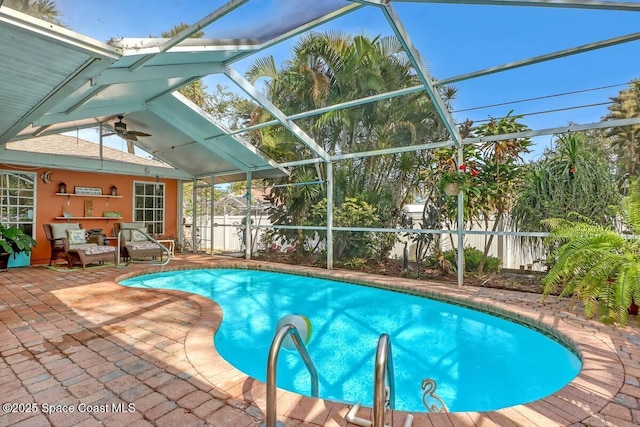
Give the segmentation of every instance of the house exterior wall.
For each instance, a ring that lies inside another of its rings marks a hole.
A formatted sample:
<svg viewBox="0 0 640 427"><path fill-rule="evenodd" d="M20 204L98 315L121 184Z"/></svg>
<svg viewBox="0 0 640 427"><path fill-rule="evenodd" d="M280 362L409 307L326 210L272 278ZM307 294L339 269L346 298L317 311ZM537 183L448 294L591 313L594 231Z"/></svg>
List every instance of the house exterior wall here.
<svg viewBox="0 0 640 427"><path fill-rule="evenodd" d="M134 182L155 182L155 176L151 177L107 174L96 172L80 172L56 169L39 168L35 170L38 176L36 186L35 235L38 245L34 247L31 256L31 264L48 264L50 255L50 246L45 237L43 224L64 222L66 220L54 218L63 216L64 207L75 217L85 216L85 200L93 200L93 217L102 217L105 211L116 211L122 213L122 219L70 219L69 222L80 222L85 229L100 228L108 236L113 236L113 223L121 221L127 222L132 221ZM162 179L158 181L165 184L165 203L164 220L165 236L178 237L178 182L174 179ZM103 195L109 195L111 186L116 186L118 195L123 198L69 197L57 195L61 181L67 184L67 193L73 193L76 186L101 188ZM51 183L46 183L40 178L41 174L48 170L51 175ZM34 171L33 167L24 167L25 171ZM20 166L12 166L16 170L21 170Z"/></svg>

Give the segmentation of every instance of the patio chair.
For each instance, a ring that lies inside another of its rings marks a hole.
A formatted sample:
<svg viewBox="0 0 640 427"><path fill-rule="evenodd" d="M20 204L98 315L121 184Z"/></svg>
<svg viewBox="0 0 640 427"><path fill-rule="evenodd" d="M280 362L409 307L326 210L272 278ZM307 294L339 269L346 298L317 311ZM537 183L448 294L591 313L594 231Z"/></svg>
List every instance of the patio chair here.
<svg viewBox="0 0 640 427"><path fill-rule="evenodd" d="M144 233L148 233L144 223L140 222L123 222L115 223L113 228L116 238L121 230L122 232L120 242L121 257L128 259L154 258L158 257L161 261L166 248L162 245L150 240Z"/></svg>
<svg viewBox="0 0 640 427"><path fill-rule="evenodd" d="M49 265L56 259L67 259L68 267L72 268L74 264L81 264L84 270L87 264L108 261L116 262L116 251L114 247L108 246L104 246L104 238L98 237L97 242L88 243L86 230L82 228L80 223L55 223L51 224L43 224L46 237L51 246L51 253Z"/></svg>

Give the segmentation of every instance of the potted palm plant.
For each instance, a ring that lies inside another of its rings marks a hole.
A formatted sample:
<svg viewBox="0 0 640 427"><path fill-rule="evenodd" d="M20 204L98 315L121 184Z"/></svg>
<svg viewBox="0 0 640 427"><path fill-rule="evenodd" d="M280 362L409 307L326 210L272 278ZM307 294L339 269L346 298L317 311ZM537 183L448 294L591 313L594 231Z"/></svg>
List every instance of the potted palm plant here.
<svg viewBox="0 0 640 427"><path fill-rule="evenodd" d="M640 187L637 180L631 184L629 196L623 197L620 212L623 219L627 234L621 234L613 228L600 225L581 217L574 221L563 219L553 219L544 221L552 230L546 241L556 248L551 253L552 266L543 279L543 300L561 286L561 296L573 296L583 303L585 316L592 317L599 313L602 321L613 321L623 325L627 325L627 316L635 300L640 303Z"/></svg>
<svg viewBox="0 0 640 427"><path fill-rule="evenodd" d="M10 256L22 253L30 254L32 246L35 246L37 243L31 236L23 232L22 230L15 226L7 227L0 223L0 269L6 269L8 262Z"/></svg>

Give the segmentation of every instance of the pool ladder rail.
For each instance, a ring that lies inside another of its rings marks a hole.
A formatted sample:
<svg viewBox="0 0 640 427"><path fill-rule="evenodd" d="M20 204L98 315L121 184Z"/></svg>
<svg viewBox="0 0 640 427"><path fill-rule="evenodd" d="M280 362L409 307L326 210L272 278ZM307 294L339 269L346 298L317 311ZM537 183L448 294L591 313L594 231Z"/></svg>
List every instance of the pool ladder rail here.
<svg viewBox="0 0 640 427"><path fill-rule="evenodd" d="M125 264L134 263L141 263L160 266L166 266L171 260L171 252L166 246L159 243L156 239L145 232L141 230L137 229L136 230L145 235L148 240L154 243L162 248L167 255L166 260L164 261L138 261L130 260ZM121 236L124 231L129 229L123 229L118 232L117 238L116 259L116 268L122 268L120 260L121 256Z"/></svg>
<svg viewBox="0 0 640 427"><path fill-rule="evenodd" d="M347 414L345 418L348 422L364 427L385 427L384 420L384 414L387 407L394 410L395 404L395 379L389 334L383 333L379 338L376 353L376 357L374 367L374 388L372 420L357 417L356 415L360 407L359 403L354 404ZM404 427L411 427L413 422L413 414L408 414L405 420Z"/></svg>
<svg viewBox="0 0 640 427"><path fill-rule="evenodd" d="M383 333L378 340L374 370L374 394L373 417L371 421L355 416L360 407L359 403L354 404L345 417L348 422L364 427L384 427L384 414L387 407L395 408L395 384L390 339L388 334ZM312 397L318 397L318 376L316 368L296 327L292 324L285 324L277 331L270 348L267 364L267 381L266 420L261 427L284 427L283 423L277 421L276 392L277 363L279 352L286 337L290 335L311 377L311 393ZM404 427L412 427L413 416L409 413L405 420Z"/></svg>
<svg viewBox="0 0 640 427"><path fill-rule="evenodd" d="M277 400L276 385L276 372L278 356L284 340L290 334L292 339L311 377L311 395L318 398L318 376L316 368L296 327L292 324L284 324L276 333L271 345L268 357L267 366L266 420L261 427L284 427L284 424L276 420L277 413L276 400Z"/></svg>

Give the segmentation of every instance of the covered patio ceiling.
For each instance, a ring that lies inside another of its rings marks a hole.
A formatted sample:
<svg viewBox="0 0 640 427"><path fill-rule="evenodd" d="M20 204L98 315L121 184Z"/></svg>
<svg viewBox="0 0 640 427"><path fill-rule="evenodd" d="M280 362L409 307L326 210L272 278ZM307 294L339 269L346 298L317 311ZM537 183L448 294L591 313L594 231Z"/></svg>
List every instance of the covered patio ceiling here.
<svg viewBox="0 0 640 427"><path fill-rule="evenodd" d="M112 132L120 114L129 129L152 135L138 138L135 145L173 167L150 171L147 166L130 172L183 179L215 176L218 183L242 180L249 171L253 178L282 176L288 173L286 168L299 164L339 160L346 155L330 155L296 123L294 119L424 90L436 107L439 118L449 132L449 139L433 143L351 154L346 156L364 156L478 142L474 138L463 139L457 129L456 119L440 96L439 87L639 40L640 33L632 33L435 80L427 68L425 56L419 53L394 6L395 3L411 3L530 7L617 11L628 13L640 11L639 2L540 0L410 0L398 1L372 0L328 0L307 10L287 25L270 26L266 16L264 25L249 25L249 33L228 37L189 39L194 34L207 28L251 1L232 0L206 15L172 38L120 38L107 44L58 26L35 19L4 6L0 0L0 156L4 162L39 166L72 168L77 159L5 149L5 143L47 135L100 126L103 133ZM288 117L274 105L234 67L234 63L319 26L365 7L379 9L391 32L399 38L421 82L419 86L376 95ZM223 75L250 99L273 116L273 121L252 128L281 124L314 154L313 158L280 165L268 158L240 135L250 128L230 130L178 93L178 88L210 75ZM640 123L639 117L606 122L575 123L526 131L522 136L548 135L559 132ZM119 167L88 158L86 166L93 162L104 172L121 173ZM287 2L272 1L273 7ZM300 1L302 9L309 3Z"/></svg>

